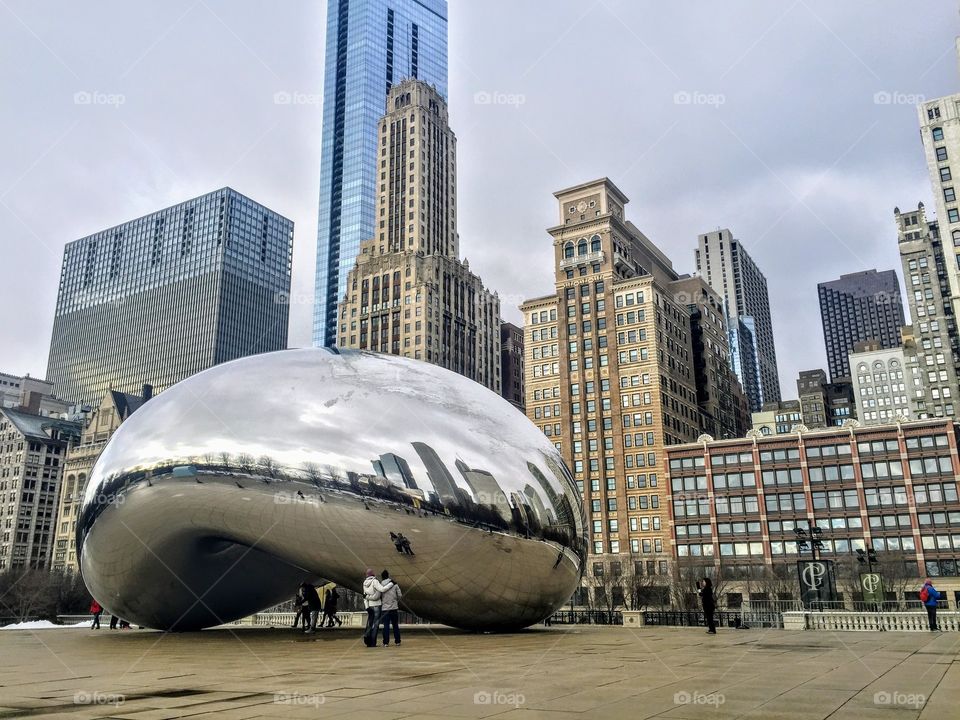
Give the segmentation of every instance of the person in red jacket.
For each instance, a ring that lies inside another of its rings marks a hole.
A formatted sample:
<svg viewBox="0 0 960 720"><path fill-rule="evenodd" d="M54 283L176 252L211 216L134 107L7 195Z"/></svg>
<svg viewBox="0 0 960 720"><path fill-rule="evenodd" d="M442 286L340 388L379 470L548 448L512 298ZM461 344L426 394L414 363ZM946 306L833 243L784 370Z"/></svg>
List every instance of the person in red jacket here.
<svg viewBox="0 0 960 720"><path fill-rule="evenodd" d="M89 610L93 617L91 629L100 629L100 618L104 608L94 599L91 603Z"/></svg>

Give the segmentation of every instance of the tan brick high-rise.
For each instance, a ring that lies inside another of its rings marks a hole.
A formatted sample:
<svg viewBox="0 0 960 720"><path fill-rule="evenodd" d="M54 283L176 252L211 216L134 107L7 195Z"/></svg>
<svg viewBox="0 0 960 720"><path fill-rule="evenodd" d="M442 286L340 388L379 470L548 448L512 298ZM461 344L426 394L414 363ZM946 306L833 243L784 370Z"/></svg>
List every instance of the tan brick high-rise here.
<svg viewBox="0 0 960 720"><path fill-rule="evenodd" d="M446 103L432 87L413 79L392 87L387 99L387 111L379 125L377 236L362 243L355 266L348 276L346 293L338 309L338 347L367 349L426 360L476 380L498 393L500 389L500 317L498 296L486 290L480 278L470 271L468 262L458 259L459 241L456 223L456 138L449 126Z"/></svg>
<svg viewBox="0 0 960 720"><path fill-rule="evenodd" d="M592 558L587 570L588 579L600 571L662 575L669 572L667 490L663 459L665 445L694 441L701 432L691 334L689 292L667 257L624 216L625 196L606 178L557 192L561 221L550 230L555 252L556 294L524 302L526 413L555 442L582 489L590 534Z"/></svg>

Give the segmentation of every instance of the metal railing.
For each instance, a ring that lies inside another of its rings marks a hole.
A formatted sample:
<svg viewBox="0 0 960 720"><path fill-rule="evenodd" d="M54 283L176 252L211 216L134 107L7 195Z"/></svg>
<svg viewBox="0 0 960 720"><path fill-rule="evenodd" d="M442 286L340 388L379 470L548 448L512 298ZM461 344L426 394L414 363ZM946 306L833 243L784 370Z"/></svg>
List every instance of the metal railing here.
<svg viewBox="0 0 960 720"><path fill-rule="evenodd" d="M781 613L755 613L746 615L742 612L730 611L716 611L714 615L717 626L734 628L761 627L783 628L783 623ZM705 615L702 611L686 610L649 610L644 612L644 624L652 626L673 626L706 627Z"/></svg>

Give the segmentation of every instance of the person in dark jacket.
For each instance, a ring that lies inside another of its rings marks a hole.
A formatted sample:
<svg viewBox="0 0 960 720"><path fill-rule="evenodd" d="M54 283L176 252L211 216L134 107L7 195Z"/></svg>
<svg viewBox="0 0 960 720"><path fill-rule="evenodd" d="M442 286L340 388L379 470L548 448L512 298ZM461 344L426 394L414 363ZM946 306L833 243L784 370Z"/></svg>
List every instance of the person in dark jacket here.
<svg viewBox="0 0 960 720"><path fill-rule="evenodd" d="M309 625L305 632L307 634L315 633L318 617L322 608L320 598L314 585L304 582L301 587L302 594L307 606L307 610L309 614Z"/></svg>
<svg viewBox="0 0 960 720"><path fill-rule="evenodd" d="M334 584L325 594L323 606L323 620L320 622L322 627L326 622L326 627L333 627L335 622L338 626L342 625L342 620L337 617L337 610L339 594Z"/></svg>
<svg viewBox="0 0 960 720"><path fill-rule="evenodd" d="M399 625L399 602L402 597L402 593L398 584L394 581L381 595L381 619L383 626L383 646L389 646L390 628L392 624L395 645L401 644L401 639ZM381 582L386 585L391 579L387 570L383 570L381 576Z"/></svg>
<svg viewBox="0 0 960 720"><path fill-rule="evenodd" d="M706 623L708 627L708 634L716 634L716 628L714 616L715 608L715 601L713 592L712 581L708 578L703 578L700 582L698 591Z"/></svg>
<svg viewBox="0 0 960 720"><path fill-rule="evenodd" d="M301 588L298 587L294 600L295 616L292 626L293 629L297 629L301 622L304 630L306 630L308 626L308 616L309 610L304 607L305 603L302 593Z"/></svg>
<svg viewBox="0 0 960 720"><path fill-rule="evenodd" d="M92 622L91 629L100 629L100 620L103 609L101 605L94 599L91 603L89 610L92 615Z"/></svg>
<svg viewBox="0 0 960 720"><path fill-rule="evenodd" d="M934 587L930 578L927 578L920 592L922 602L927 612L930 631L934 632L939 631L937 620L937 611L940 594ZM926 591L926 599L924 599L924 591Z"/></svg>

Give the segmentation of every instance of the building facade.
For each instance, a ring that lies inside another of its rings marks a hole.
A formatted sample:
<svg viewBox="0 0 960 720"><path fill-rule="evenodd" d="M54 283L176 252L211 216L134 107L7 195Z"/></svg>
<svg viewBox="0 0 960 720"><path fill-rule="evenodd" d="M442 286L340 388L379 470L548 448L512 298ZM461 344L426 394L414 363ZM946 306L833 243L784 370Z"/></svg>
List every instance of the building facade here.
<svg viewBox="0 0 960 720"><path fill-rule="evenodd" d="M501 395L522 411L524 410L524 338L522 329L511 323L503 322L501 326Z"/></svg>
<svg viewBox="0 0 960 720"><path fill-rule="evenodd" d="M449 126L446 104L438 92L424 83L411 80L393 86L387 99L390 109L380 122L378 226L373 237L362 243L354 268L348 274L347 290L339 307L339 347L380 351L425 360L467 376L499 393L501 389L500 301L458 256L459 244L456 221L456 139Z"/></svg>
<svg viewBox="0 0 960 720"><path fill-rule="evenodd" d="M939 235L943 238L944 270L950 291L949 298L951 307L950 318L956 318L960 309L960 269L958 265L957 253L960 248L960 206L957 201L956 180L952 177L960 156L960 94L954 94L925 102L918 106L920 133L930 180Z"/></svg>
<svg viewBox="0 0 960 720"><path fill-rule="evenodd" d="M144 385L141 396L111 390L84 421L78 442L71 445L67 452L58 503L51 569L70 572L79 572L79 567L76 549L76 525L86 488L86 484L96 460L117 428L152 395L152 386Z"/></svg>
<svg viewBox="0 0 960 720"><path fill-rule="evenodd" d="M797 389L801 409L802 423L809 429L842 426L845 421L856 418L856 406L853 387L850 382L828 382L826 374L822 369L800 371L797 383Z"/></svg>
<svg viewBox="0 0 960 720"><path fill-rule="evenodd" d="M13 568L47 568L51 561L59 493L69 447L80 439L80 424L7 408L0 408L0 516L3 524L0 528L0 571Z"/></svg>
<svg viewBox="0 0 960 720"><path fill-rule="evenodd" d="M937 222L927 220L923 204L919 202L917 210L903 213L896 207L894 213L898 234L898 243L912 324L910 342L904 341L905 361L908 365L908 392L916 417L953 417L960 386L960 336L954 312L949 267L954 265L955 250L945 253Z"/></svg>
<svg viewBox="0 0 960 720"><path fill-rule="evenodd" d="M607 178L555 192L559 207L559 223L549 230L554 246L555 293L521 304L525 320L525 384L527 416L558 446L582 493L589 526L594 572L602 574L630 564L637 573L662 576L669 572L669 549L665 544L664 488L661 481L665 446L694 440L701 431L689 314L686 301L677 302L679 289L673 285L679 278L668 258L625 217L626 196Z"/></svg>
<svg viewBox="0 0 960 720"><path fill-rule="evenodd" d="M850 371L848 357L857 342L876 341L884 348L895 348L901 345L901 327L905 324L899 283L896 272L892 270L878 272L874 269L842 275L839 279L817 284L823 334L831 381L850 380Z"/></svg>
<svg viewBox="0 0 960 720"><path fill-rule="evenodd" d="M47 374L60 398L95 408L111 389L136 393L148 379L160 390L213 365L244 356L283 349L287 347L293 222L229 188L225 188L72 242L65 247Z"/></svg>
<svg viewBox="0 0 960 720"><path fill-rule="evenodd" d="M887 424L916 418L915 401L911 396L910 373L903 348L881 349L874 343L859 344L849 356L852 375L852 383L859 422L865 426Z"/></svg>
<svg viewBox="0 0 960 720"><path fill-rule="evenodd" d="M764 436L788 434L795 431L796 427L802 423L803 419L800 400L787 400L776 403L765 404L759 412L752 413L751 420L753 430Z"/></svg>
<svg viewBox="0 0 960 720"><path fill-rule="evenodd" d="M333 346L337 340L337 306L347 289L346 279L358 256L361 242L375 236L377 225L379 148L378 124L384 112L387 95L394 84L410 78L419 79L433 86L444 99L447 93L447 0L328 0L324 85L323 114L313 337L315 346Z"/></svg>
<svg viewBox="0 0 960 720"><path fill-rule="evenodd" d="M767 283L766 279L740 241L734 238L729 228L699 235L696 253L696 270L724 301L730 337L728 343L733 355L732 364L749 399L752 411L758 411L764 403L777 402L781 397Z"/></svg>
<svg viewBox="0 0 960 720"><path fill-rule="evenodd" d="M909 423L792 433L788 435L690 444L668 448L670 533L677 562L710 566L724 577L747 578L766 568L779 567L795 580L794 562L810 554L798 550L796 529L821 528L824 545L821 556L856 567L855 551L872 548L877 552L881 572L888 579L905 574L907 579L925 576L955 578L960 557L960 504L957 493L958 460L956 428L951 420L930 420ZM910 593L904 599L915 600L920 581L905 580Z"/></svg>
<svg viewBox="0 0 960 720"><path fill-rule="evenodd" d="M701 431L717 438L743 437L751 426L749 405L738 378L731 365L724 302L701 276L682 277L673 283L677 302L686 305L690 316L691 338Z"/></svg>
<svg viewBox="0 0 960 720"><path fill-rule="evenodd" d="M0 373L0 407L22 409L28 412L45 416L58 416L71 413L71 403L55 396L53 385L51 381L34 378L29 375L23 376Z"/></svg>

